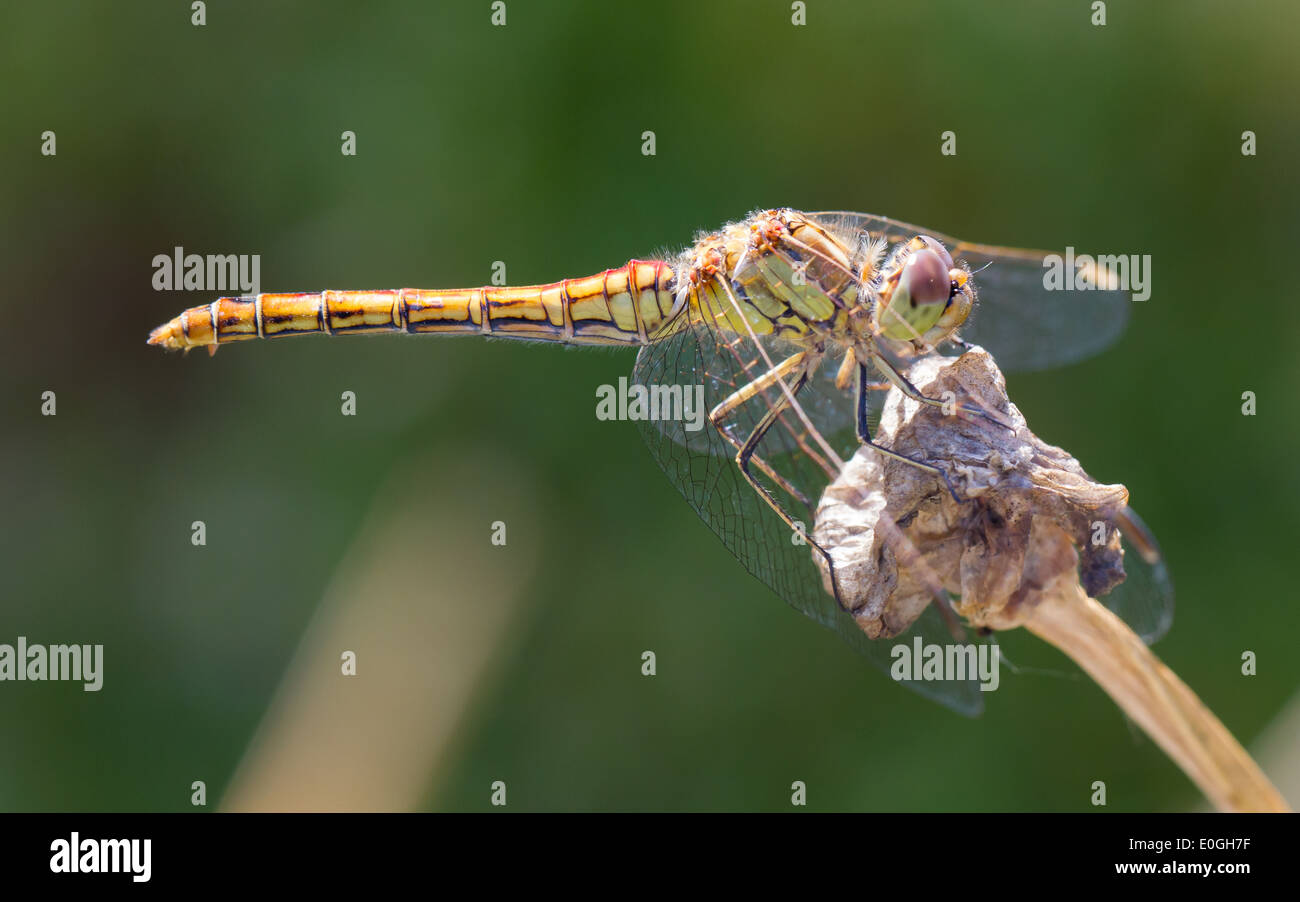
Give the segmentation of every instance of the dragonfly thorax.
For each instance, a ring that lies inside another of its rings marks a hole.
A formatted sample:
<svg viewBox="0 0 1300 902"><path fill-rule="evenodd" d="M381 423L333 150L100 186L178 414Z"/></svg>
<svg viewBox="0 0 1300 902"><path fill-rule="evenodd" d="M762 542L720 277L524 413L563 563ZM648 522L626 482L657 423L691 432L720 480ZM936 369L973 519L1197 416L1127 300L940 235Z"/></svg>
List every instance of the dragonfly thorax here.
<svg viewBox="0 0 1300 902"><path fill-rule="evenodd" d="M678 262L679 290L690 295L701 318L728 332L758 338L772 336L794 341L851 345L874 341L930 348L951 337L974 306L968 270L955 264L944 244L923 234L897 244L886 254L885 242L852 242L811 217L788 208L757 212L716 232L703 233Z"/></svg>

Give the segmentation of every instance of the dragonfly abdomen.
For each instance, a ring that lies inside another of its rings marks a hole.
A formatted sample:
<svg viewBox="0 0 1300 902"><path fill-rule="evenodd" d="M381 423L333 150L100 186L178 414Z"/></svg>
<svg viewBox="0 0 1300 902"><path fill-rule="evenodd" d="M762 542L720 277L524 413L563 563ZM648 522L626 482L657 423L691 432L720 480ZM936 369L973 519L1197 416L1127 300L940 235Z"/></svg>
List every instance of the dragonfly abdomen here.
<svg viewBox="0 0 1300 902"><path fill-rule="evenodd" d="M215 346L236 341L316 333L336 335L402 331L413 333L474 334L578 344L635 345L645 344L673 313L675 273L665 262L633 260L624 266L585 278L561 280L547 285L440 290L331 291L221 298L207 305L193 307L153 331L148 342L173 350Z"/></svg>

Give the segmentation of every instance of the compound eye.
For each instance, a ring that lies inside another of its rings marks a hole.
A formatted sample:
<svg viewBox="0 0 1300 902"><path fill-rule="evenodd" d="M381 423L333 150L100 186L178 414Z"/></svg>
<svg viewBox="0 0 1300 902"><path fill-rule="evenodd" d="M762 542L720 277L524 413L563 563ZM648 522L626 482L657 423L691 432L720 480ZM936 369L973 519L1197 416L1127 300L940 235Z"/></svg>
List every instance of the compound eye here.
<svg viewBox="0 0 1300 902"><path fill-rule="evenodd" d="M918 236L919 240L923 243L925 247L938 255L943 262L944 266L949 270L953 268L953 261L949 253L942 243L928 236Z"/></svg>
<svg viewBox="0 0 1300 902"><path fill-rule="evenodd" d="M942 255L928 248L913 253L904 267L900 280L903 288L913 305L946 304L951 294L952 284L950 276L951 260L945 261L946 252Z"/></svg>

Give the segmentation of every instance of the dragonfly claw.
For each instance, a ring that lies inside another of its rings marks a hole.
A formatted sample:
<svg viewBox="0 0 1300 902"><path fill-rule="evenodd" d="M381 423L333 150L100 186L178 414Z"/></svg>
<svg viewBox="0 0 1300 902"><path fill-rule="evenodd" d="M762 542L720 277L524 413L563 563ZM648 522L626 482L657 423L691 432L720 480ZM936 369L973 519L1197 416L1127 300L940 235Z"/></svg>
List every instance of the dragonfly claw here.
<svg viewBox="0 0 1300 902"><path fill-rule="evenodd" d="M946 473L941 473L945 486L953 501L959 505L967 503L973 499L959 495L950 479Z"/></svg>

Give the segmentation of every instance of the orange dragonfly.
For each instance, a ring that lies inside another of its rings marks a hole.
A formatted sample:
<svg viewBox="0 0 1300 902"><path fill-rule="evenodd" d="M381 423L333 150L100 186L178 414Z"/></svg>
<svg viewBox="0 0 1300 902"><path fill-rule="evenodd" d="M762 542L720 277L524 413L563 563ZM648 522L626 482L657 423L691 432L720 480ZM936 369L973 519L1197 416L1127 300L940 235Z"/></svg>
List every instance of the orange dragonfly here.
<svg viewBox="0 0 1300 902"><path fill-rule="evenodd" d="M693 246L672 260L636 260L596 275L533 286L437 290L330 291L223 298L189 309L152 332L149 344L185 351L240 341L317 333L332 335L395 332L472 335L639 348L631 383L640 410L631 411L653 456L690 504L748 570L799 611L840 634L855 649L888 673L891 661L888 642L872 638L824 585L811 554L830 559L805 528L826 485L860 444L900 457L871 441L887 387L934 407L947 402L923 396L906 377L909 364L923 355L960 352L974 342L988 349L1004 370L1034 370L1079 360L1110 346L1123 331L1130 301L1110 272L1081 262L1077 275L1087 292L1049 290L1043 274L1047 253L969 243L887 218L846 212L807 213L775 208L699 236ZM1153 540L1133 513L1125 536L1135 553L1125 556L1130 579L1102 599L1151 642L1172 622L1173 590ZM965 714L979 711L982 696L973 682L900 682ZM900 635L940 645L953 639L940 598ZM955 415L985 415L963 403ZM923 458L904 458L916 466L936 472Z"/></svg>

